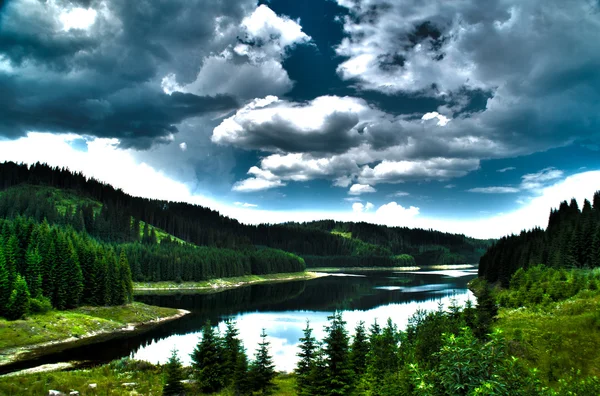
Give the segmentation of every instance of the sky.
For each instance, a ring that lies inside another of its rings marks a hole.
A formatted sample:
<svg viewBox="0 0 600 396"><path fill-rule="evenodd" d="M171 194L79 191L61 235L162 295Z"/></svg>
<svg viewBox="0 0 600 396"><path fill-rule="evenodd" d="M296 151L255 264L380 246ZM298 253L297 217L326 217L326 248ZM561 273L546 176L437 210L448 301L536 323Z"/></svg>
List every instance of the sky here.
<svg viewBox="0 0 600 396"><path fill-rule="evenodd" d="M0 2L0 160L33 163L39 161L85 173L134 195L190 202L210 207L246 223L333 219L435 229L491 239L547 223L549 210L564 200L590 198L600 185L600 2L593 0L458 0L312 0L308 1L194 0L145 1L95 0L11 0Z"/></svg>

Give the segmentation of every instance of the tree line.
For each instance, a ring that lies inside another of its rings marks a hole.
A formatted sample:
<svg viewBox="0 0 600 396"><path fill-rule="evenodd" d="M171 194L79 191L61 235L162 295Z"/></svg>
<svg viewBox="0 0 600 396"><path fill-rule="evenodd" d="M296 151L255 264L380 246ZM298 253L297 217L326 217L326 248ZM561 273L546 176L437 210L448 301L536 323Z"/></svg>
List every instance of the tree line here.
<svg viewBox="0 0 600 396"><path fill-rule="evenodd" d="M37 223L30 218L17 217L12 220L0 219L0 228L2 232L0 236L0 315L10 319L18 319L30 312L41 312L51 308L62 309L74 308L80 305L119 305L132 301L132 282L130 268L124 251L119 251L110 245L101 243L84 233L78 232L71 227L62 227L49 224L45 221Z"/></svg>
<svg viewBox="0 0 600 396"><path fill-rule="evenodd" d="M557 209L552 209L549 216L548 226L545 230L537 228L527 231L523 231L518 235L504 237L491 246L481 258L479 268L479 276L485 277L490 282L500 281L503 286L508 286L511 276L520 268L527 268L534 265L543 264L555 268L563 267L572 268L591 268L600 266L600 190L594 194L592 202L586 199L581 211L576 200L572 199L569 204L564 200Z"/></svg>
<svg viewBox="0 0 600 396"><path fill-rule="evenodd" d="M488 245L489 241L479 241L460 235L441 233L435 231L371 225L364 223L336 223L331 221L274 225L243 225L210 209L186 203L157 200L129 196L122 191L92 178L87 178L81 173L37 163L31 166L6 162L0 165L0 191L22 184L41 185L76 191L83 196L100 203L104 212L102 216L112 226L96 227L95 231L104 240L123 241L131 237L128 219L133 218L156 227L182 240L196 245L240 249L254 245L265 246L290 252L302 256L388 257L403 254L415 255L418 264L433 264L476 261ZM75 220L88 226L92 208L73 209ZM353 238L345 238L330 232L337 228L346 229L353 233Z"/></svg>

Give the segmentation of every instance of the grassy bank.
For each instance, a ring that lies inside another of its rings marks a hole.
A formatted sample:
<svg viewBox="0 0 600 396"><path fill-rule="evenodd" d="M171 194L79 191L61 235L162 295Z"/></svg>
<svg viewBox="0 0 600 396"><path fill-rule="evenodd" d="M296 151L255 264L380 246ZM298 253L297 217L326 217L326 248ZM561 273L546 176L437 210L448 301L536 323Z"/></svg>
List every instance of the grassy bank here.
<svg viewBox="0 0 600 396"><path fill-rule="evenodd" d="M201 291L210 291L231 288L259 283L298 280L305 280L317 278L324 275L314 272L297 272L293 273L283 273L259 275L251 275L236 277L214 279L198 282L183 282L179 283L173 282L134 282L134 293L144 292L190 290Z"/></svg>
<svg viewBox="0 0 600 396"><path fill-rule="evenodd" d="M68 394L72 391L78 391L80 395L130 395L134 394L149 395L161 395L164 379L164 367L145 362L126 359L113 361L109 364L93 368L61 372L40 373L0 377L0 394L9 396L16 395L47 395L49 390L56 390ZM277 387L276 395L295 395L294 388L295 380L293 376L281 374L274 381ZM213 395L234 395L233 391L225 390ZM191 372L188 367L185 375L190 378Z"/></svg>
<svg viewBox="0 0 600 396"><path fill-rule="evenodd" d="M121 331L132 331L141 326L147 326L182 315L186 312L175 309L151 306L139 303L133 303L124 306L102 307L81 307L73 310L63 311L52 311L45 313L32 315L23 320L9 321L0 318L0 364L6 364L17 360L24 355L36 350L65 343L79 342L99 336L117 334Z"/></svg>
<svg viewBox="0 0 600 396"><path fill-rule="evenodd" d="M572 369L581 371L584 376L600 376L600 309L600 295L590 295L590 293L583 293L568 300L541 307L509 309L501 309L496 327L502 329L509 343L510 353L522 359L531 367L536 367L539 371L541 378L551 384L556 382L560 378L564 378L571 374Z"/></svg>

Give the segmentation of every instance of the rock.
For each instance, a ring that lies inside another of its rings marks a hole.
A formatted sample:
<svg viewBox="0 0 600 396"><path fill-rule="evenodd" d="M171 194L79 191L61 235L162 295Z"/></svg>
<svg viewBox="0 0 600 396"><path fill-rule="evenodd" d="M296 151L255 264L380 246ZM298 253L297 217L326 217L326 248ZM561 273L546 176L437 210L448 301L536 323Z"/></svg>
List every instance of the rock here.
<svg viewBox="0 0 600 396"><path fill-rule="evenodd" d="M192 379L186 379L179 381L184 384L191 384L196 383L196 380Z"/></svg>
<svg viewBox="0 0 600 396"><path fill-rule="evenodd" d="M48 396L65 396L65 394L59 391L55 390L49 390L48 392Z"/></svg>
<svg viewBox="0 0 600 396"><path fill-rule="evenodd" d="M130 382L132 383L123 383L122 386L125 387L134 387L138 384L134 382Z"/></svg>
<svg viewBox="0 0 600 396"><path fill-rule="evenodd" d="M88 388L91 389L95 389L97 388L97 384L96 383L92 383L88 385Z"/></svg>
<svg viewBox="0 0 600 396"><path fill-rule="evenodd" d="M71 396L78 396L81 394L77 391L72 391L68 394Z"/></svg>

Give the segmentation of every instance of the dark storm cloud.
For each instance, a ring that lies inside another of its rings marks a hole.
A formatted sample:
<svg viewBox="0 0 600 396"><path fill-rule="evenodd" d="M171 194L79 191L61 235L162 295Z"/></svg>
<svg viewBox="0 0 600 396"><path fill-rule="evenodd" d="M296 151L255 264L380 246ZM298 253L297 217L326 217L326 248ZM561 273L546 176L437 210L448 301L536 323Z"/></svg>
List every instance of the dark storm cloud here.
<svg viewBox="0 0 600 396"><path fill-rule="evenodd" d="M0 12L0 110L0 136L18 137L31 130L53 132L72 132L103 137L117 137L125 147L147 148L177 132L176 124L189 117L211 112L233 109L238 105L233 97L224 95L206 96L178 93L167 95L160 88L161 79L168 73L176 73L180 82L193 81L205 55L222 47L221 36L215 31L237 25L253 6L253 2L227 1L61 1L54 3L23 0L9 2ZM85 29L72 28L65 31L59 17L74 7L90 7L96 10L95 22Z"/></svg>

